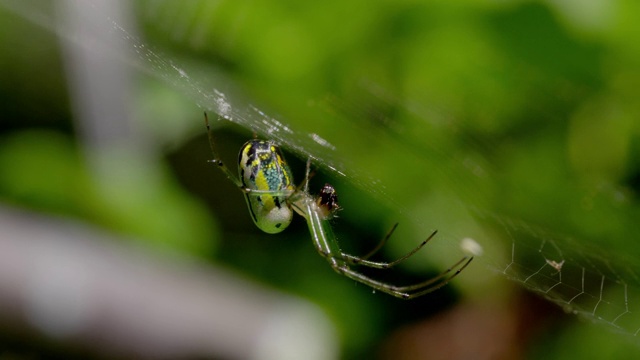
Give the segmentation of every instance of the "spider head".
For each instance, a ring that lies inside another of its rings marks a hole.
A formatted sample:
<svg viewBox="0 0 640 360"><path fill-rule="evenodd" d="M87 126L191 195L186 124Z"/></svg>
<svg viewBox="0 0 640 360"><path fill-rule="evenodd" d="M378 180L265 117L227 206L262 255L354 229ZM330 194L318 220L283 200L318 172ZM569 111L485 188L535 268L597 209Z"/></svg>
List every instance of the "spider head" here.
<svg viewBox="0 0 640 360"><path fill-rule="evenodd" d="M330 184L326 183L322 188L316 199L316 203L321 210L324 217L326 218L330 218L335 216L335 214L340 208L336 191L334 187Z"/></svg>

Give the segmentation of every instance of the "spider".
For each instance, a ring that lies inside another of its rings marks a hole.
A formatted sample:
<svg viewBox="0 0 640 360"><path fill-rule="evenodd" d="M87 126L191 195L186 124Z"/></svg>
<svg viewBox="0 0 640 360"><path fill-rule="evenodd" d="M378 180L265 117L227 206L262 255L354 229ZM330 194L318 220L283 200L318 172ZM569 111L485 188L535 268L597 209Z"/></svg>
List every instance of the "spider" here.
<svg viewBox="0 0 640 360"><path fill-rule="evenodd" d="M436 235L437 230L432 233L415 248L395 261L387 262L370 261L369 258L379 251L391 236L399 224L394 225L382 240L366 255L360 257L343 253L332 229L330 221L339 209L336 190L329 184L324 185L317 196L311 195L308 190L310 174L311 158L307 160L304 180L300 186L294 186L291 171L280 149L273 141L253 139L246 142L242 147L238 156L238 169L239 177L235 176L219 157L215 148L211 128L205 111L205 123L213 157L212 162L244 193L251 217L258 228L267 233L274 234L281 232L291 223L294 211L304 217L307 222L313 242L317 250L337 273L367 285L374 289L402 299L416 298L436 290L444 286L455 277L473 260L473 256L464 256L450 267L435 277L416 284L399 286L371 278L354 269L355 265L381 269L388 269L406 260L427 244Z"/></svg>

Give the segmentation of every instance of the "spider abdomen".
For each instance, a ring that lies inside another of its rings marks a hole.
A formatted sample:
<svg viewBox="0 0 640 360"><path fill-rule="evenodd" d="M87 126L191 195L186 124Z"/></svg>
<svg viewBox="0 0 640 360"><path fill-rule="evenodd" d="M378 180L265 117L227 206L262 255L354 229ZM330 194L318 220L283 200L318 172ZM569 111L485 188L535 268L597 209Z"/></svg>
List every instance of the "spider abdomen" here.
<svg viewBox="0 0 640 360"><path fill-rule="evenodd" d="M283 231L291 223L293 212L287 198L295 189L293 183L291 171L282 153L277 145L271 141L257 140L250 140L243 145L239 153L238 162L239 176L243 186L251 191L245 192L245 196L252 219L258 228L267 233L274 234ZM273 193L281 192L277 196Z"/></svg>

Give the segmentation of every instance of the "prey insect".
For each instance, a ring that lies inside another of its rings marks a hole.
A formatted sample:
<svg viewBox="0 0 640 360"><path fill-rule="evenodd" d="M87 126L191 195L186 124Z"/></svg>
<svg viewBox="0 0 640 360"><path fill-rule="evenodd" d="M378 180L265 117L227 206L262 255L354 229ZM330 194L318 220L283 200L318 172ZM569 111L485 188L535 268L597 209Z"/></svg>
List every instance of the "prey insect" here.
<svg viewBox="0 0 640 360"><path fill-rule="evenodd" d="M311 162L311 158L307 161L304 181L298 187L294 185L291 171L280 149L274 141L253 139L246 142L242 147L238 156L238 177L221 160L214 145L213 137L206 112L205 122L213 158L212 162L243 192L252 218L257 227L267 233L276 234L286 229L292 220L294 211L305 218L315 247L337 273L369 286L374 289L402 299L416 298L436 290L444 286L466 268L473 259L473 256L464 256L437 276L415 284L400 286L371 278L356 270L356 265L380 269L388 269L409 258L421 249L436 235L435 231L411 251L394 261L388 262L372 261L368 259L381 249L394 232L398 224L395 224L378 245L363 257L343 253L329 222L340 208L336 191L330 184L325 184L317 195L311 195L308 190Z"/></svg>

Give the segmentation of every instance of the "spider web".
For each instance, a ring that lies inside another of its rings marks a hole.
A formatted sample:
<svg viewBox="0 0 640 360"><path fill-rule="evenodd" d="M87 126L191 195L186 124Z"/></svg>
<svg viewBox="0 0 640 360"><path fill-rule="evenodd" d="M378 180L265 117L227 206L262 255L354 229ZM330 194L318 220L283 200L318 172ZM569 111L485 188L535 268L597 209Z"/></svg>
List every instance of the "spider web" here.
<svg viewBox="0 0 640 360"><path fill-rule="evenodd" d="M558 305L569 312L602 325L607 328L629 336L637 344L640 331L640 304L634 300L640 298L640 273L633 261L594 246L583 240L554 233L525 221L479 210L470 210L483 225L492 226L494 232L509 242L509 251L506 261L490 255L475 260L474 265L479 267L483 264L505 277ZM253 104L233 89L233 82L216 69L158 53L112 19L103 18L104 23L114 37L98 39L105 54L113 47L113 38L126 44L131 52L117 55L122 62L163 82L204 109L212 110L228 120L275 139L303 157L312 156L331 172L348 178L362 188L384 198L389 198L377 179L347 171L349 165L341 163L333 145L318 135L293 128ZM83 37L62 26L36 2L16 2L0 1L4 7L65 39L83 46L93 43L96 39ZM80 2L68 1L69 6L81 6Z"/></svg>
<svg viewBox="0 0 640 360"><path fill-rule="evenodd" d="M615 331L637 339L640 329L640 307L634 300L640 296L640 284L637 269L624 256L611 254L572 237L559 235L521 220L516 220L494 214L480 217L488 223L493 223L510 241L510 253L507 264L494 264L496 271L532 291L560 306L566 311L601 324Z"/></svg>

